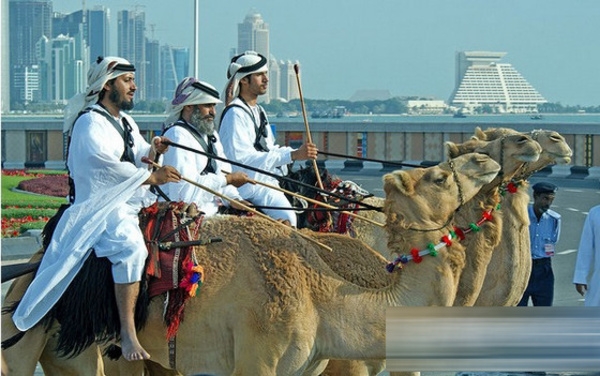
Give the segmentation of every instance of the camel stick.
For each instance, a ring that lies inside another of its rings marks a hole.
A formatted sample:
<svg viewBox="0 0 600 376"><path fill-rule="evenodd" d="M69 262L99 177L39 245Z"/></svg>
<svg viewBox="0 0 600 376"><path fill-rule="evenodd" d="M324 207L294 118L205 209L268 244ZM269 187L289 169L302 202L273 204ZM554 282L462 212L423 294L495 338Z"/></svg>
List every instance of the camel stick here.
<svg viewBox="0 0 600 376"><path fill-rule="evenodd" d="M307 141L312 144L312 139L307 117L304 99L301 84L299 70L299 65L294 63L294 69L298 87L299 95L305 128L307 136ZM316 175L318 186L322 189L324 189L321 179L316 159L313 159L312 162L314 170Z"/></svg>
<svg viewBox="0 0 600 376"><path fill-rule="evenodd" d="M292 231L304 238L316 244L329 251L333 251L333 249L325 244L321 243L305 234L290 226L288 226L246 205L242 202L234 199L220 193L193 180L186 178L182 176L181 179L216 196L228 201L234 202L240 206L245 210L253 213L267 220ZM161 168L162 166L154 162L147 157L143 157L141 162L153 165L154 167Z"/></svg>
<svg viewBox="0 0 600 376"><path fill-rule="evenodd" d="M272 189L277 190L290 195L296 197L300 198L317 205L328 208L333 209L340 209L329 204L313 199L307 197L302 195L271 184L259 181L252 179L248 179L250 183L255 184L261 185ZM365 221L383 228L385 227L385 225L355 213L343 210L340 210L340 212L347 214L353 217L358 218ZM230 172L222 170L220 171L228 175Z"/></svg>

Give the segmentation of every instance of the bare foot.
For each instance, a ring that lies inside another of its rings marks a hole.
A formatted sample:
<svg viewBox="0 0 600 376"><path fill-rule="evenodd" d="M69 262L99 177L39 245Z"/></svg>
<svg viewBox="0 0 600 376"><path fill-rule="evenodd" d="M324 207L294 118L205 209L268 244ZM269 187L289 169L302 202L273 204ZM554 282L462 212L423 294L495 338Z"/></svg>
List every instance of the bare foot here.
<svg viewBox="0 0 600 376"><path fill-rule="evenodd" d="M150 354L143 348L139 342L136 337L126 336L128 335L121 335L121 344L122 354L125 359L129 361L142 360L150 358Z"/></svg>

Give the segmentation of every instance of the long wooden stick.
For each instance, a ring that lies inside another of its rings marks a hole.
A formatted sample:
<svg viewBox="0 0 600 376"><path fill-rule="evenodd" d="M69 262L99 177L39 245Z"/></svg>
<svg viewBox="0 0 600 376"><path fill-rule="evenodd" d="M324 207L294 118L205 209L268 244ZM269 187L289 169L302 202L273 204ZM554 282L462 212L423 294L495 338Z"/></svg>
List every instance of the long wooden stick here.
<svg viewBox="0 0 600 376"><path fill-rule="evenodd" d="M307 141L312 144L312 138L308 122L304 99L301 84L299 70L299 65L294 63L294 69L296 77L298 87L299 95L305 128L307 136ZM319 188L324 189L321 179L316 159L313 159L312 162L314 170L316 174L317 181Z"/></svg>
<svg viewBox="0 0 600 376"><path fill-rule="evenodd" d="M259 181L253 179L249 179L249 182L267 187L272 189L277 190L290 195L296 197L300 198L317 205L328 208L333 209L339 209L334 206L302 195L271 184ZM365 221L383 228L386 226L381 223L375 221L371 219L349 211L340 210L340 212L347 214L351 216ZM223 170L222 170L221 171L226 174L231 173Z"/></svg>
<svg viewBox="0 0 600 376"><path fill-rule="evenodd" d="M234 202L246 210L255 214L265 219L294 232L300 236L316 244L329 251L332 251L332 248L306 235L294 228L286 225L254 209L246 205L242 202L226 196L210 188L196 182L196 181L186 178L182 176L181 179L208 192L225 200ZM141 159L143 163L147 163L153 165L154 167L161 168L162 166L145 157Z"/></svg>

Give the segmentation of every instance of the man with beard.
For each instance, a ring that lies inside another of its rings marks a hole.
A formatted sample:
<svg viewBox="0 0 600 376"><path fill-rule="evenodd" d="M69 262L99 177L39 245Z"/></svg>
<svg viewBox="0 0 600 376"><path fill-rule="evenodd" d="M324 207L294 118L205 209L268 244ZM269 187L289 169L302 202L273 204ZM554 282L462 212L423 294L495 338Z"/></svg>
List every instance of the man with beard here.
<svg viewBox="0 0 600 376"><path fill-rule="evenodd" d="M211 85L188 76L180 83L176 89L174 98L168 106L166 124L170 124L164 135L176 143L197 150L220 157L225 158L219 136L215 130L214 121L216 104L220 103L218 91ZM164 163L175 167L185 177L235 200L243 200L236 188L249 181L247 174L243 172L233 172L225 175L223 171L232 172L231 166L225 162L205 155L180 148L173 148L164 158ZM216 214L221 206L230 204L221 200L210 193L194 185L186 183L170 183L165 185L164 192L169 199L175 201L194 202L207 217ZM233 201L232 206L239 209Z"/></svg>
<svg viewBox="0 0 600 376"><path fill-rule="evenodd" d="M134 68L127 60L116 57L99 57L88 72L88 89L70 100L65 111L64 131L70 135L67 164L73 185L70 195L71 205L61 216L35 277L13 315L16 327L22 331L28 330L38 323L58 301L93 250L97 257L106 257L111 261L120 326L120 338L123 357L129 361L145 359L151 357L137 340L134 319L134 308L139 292L139 282L144 271L147 249L139 226L138 213L142 207L153 202L157 198L149 191L148 186L180 181L180 174L168 165L153 172L141 160L145 155L153 159L155 152L164 153L167 148L164 137L155 137L150 145L144 140L134 120L122 111L134 108L133 98L136 90Z"/></svg>
<svg viewBox="0 0 600 376"><path fill-rule="evenodd" d="M557 186L551 183L545 182L539 182L532 186L534 203L528 207L530 224L529 226L530 238L530 247L532 258L532 269L528 285L518 306L527 306L530 297L534 306L552 306L554 293L554 276L550 259L554 256L556 244L559 239L561 227L561 215L550 209L554 199L557 190Z"/></svg>
<svg viewBox="0 0 600 376"><path fill-rule="evenodd" d="M222 138L225 154L232 160L278 175L287 176L287 165L297 160L317 159L317 146L312 143L304 143L297 149L277 145L264 109L258 103L258 97L267 93L268 87L268 65L265 57L253 51L248 51L232 58L227 74L229 80L225 90L227 97L231 96L233 99L222 112L219 132ZM295 227L297 223L296 212L289 210L291 205L284 193L259 185L246 185L239 188L241 196L259 206L265 207L264 212L271 217ZM234 171L244 171L254 180L278 186L278 180L271 176L234 166Z"/></svg>

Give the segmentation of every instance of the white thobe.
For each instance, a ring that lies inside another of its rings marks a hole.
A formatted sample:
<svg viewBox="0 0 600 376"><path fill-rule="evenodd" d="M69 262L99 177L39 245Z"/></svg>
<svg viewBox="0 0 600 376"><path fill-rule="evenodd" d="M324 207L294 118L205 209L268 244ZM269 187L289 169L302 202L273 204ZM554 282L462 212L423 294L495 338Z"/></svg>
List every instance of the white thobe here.
<svg viewBox="0 0 600 376"><path fill-rule="evenodd" d="M210 173L202 174L208 163L208 156L172 146L164 156L163 164L175 167L184 177L233 199L239 200L243 199L235 187L227 184L225 175L221 171L233 172L230 163L214 159L216 163L216 173ZM194 202L207 218L217 213L222 200L207 191L188 182L181 181L176 183L168 183L161 187L170 200L175 201ZM192 134L182 126L172 126L163 134L175 143L194 149L206 152ZM214 152L218 157L226 158L218 135L215 131L216 142L213 143ZM208 144L207 135L202 135L204 141Z"/></svg>
<svg viewBox="0 0 600 376"><path fill-rule="evenodd" d="M287 164L292 163L291 152L295 150L290 147L277 145L270 126L266 127L267 131L266 144L268 152L255 150L254 143L256 138L255 119L257 128L259 124L258 112L255 112L254 118L241 108L237 107L232 107L225 113L220 126L219 132L225 153L230 160L236 161L262 170L281 175L287 172ZM245 184L238 189L242 197L256 205L264 206L287 207L291 206L289 202L283 193L260 185ZM233 170L246 172L251 179L279 186L278 180L273 177L233 165ZM277 219L286 219L295 227L297 220L294 211L284 210L262 209L266 214ZM237 97L231 103L245 108L252 113L252 110Z"/></svg>
<svg viewBox="0 0 600 376"><path fill-rule="evenodd" d="M116 283L126 283L139 281L142 274L147 253L142 234L138 224L138 213L142 206L151 202L152 197L147 188L140 185L151 175L146 166L141 163L141 157L148 154L150 146L141 136L137 124L128 116L135 144L133 148L136 164L120 161L124 148L123 140L117 129L102 115L91 111L78 118L73 130L67 163L76 188L76 201L65 211L58 224L35 277L13 315L13 320L19 330L24 331L34 326L55 305L84 263L93 247L98 257L108 257L113 265L113 277Z"/></svg>
<svg viewBox="0 0 600 376"><path fill-rule="evenodd" d="M600 204L590 210L583 227L576 261L573 282L575 284L586 284L588 289L585 298L584 306L600 306Z"/></svg>

